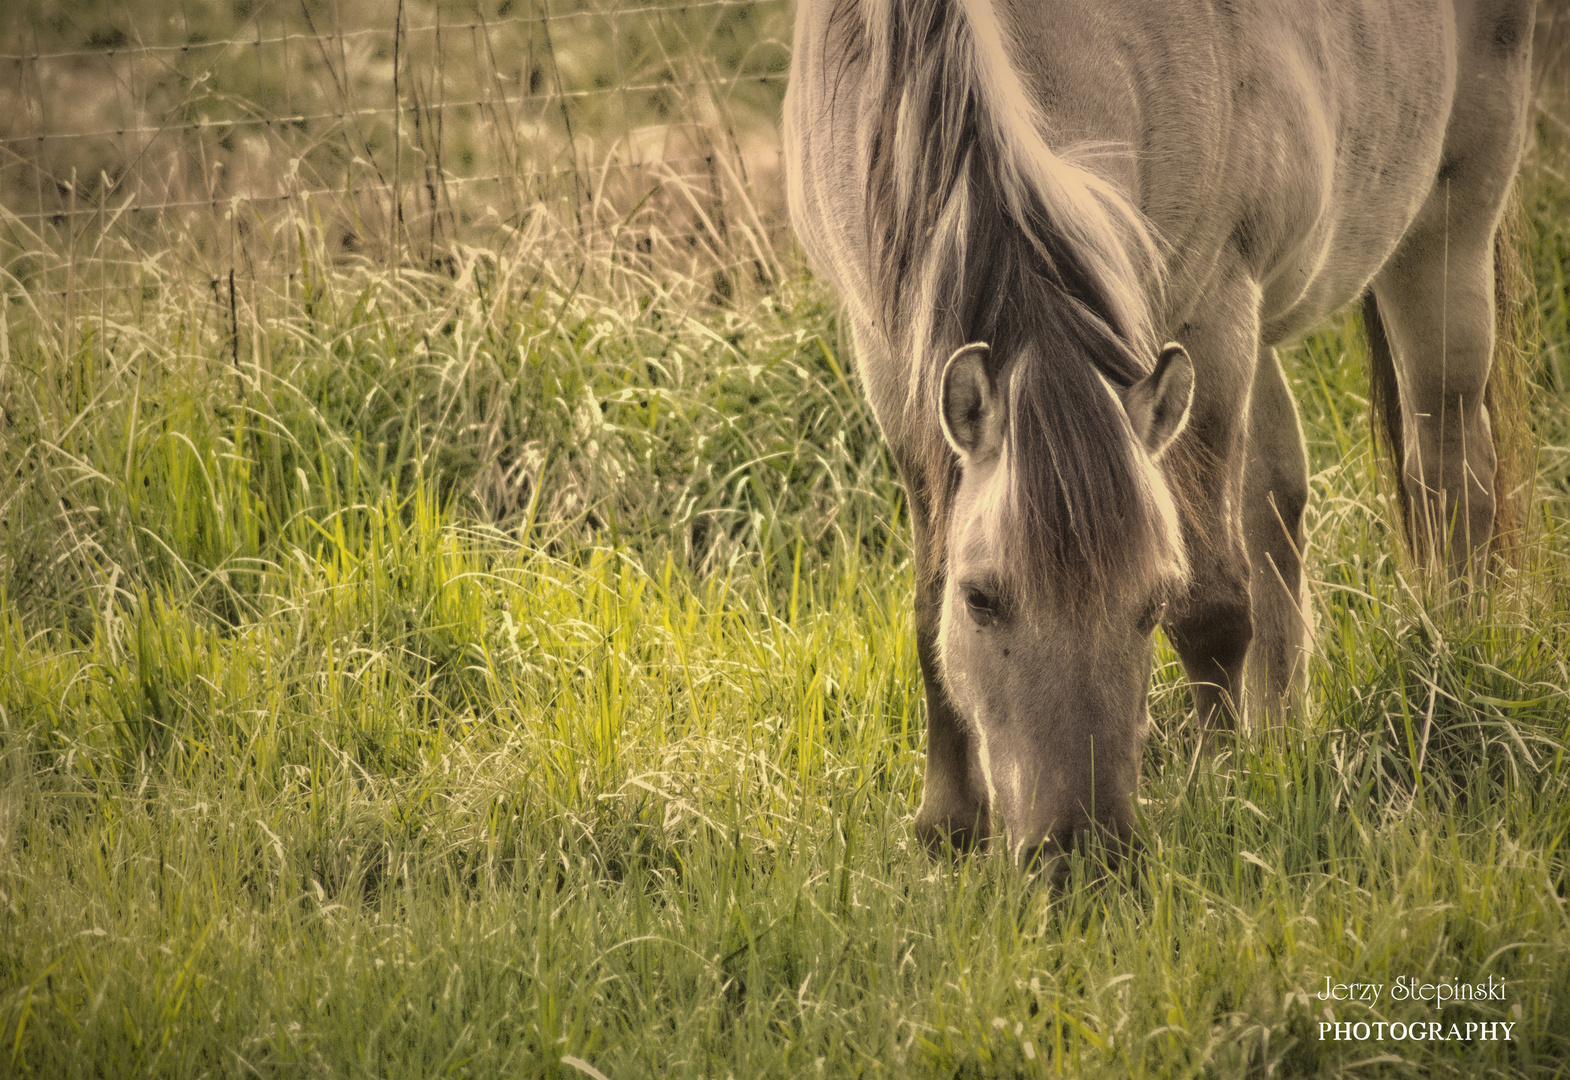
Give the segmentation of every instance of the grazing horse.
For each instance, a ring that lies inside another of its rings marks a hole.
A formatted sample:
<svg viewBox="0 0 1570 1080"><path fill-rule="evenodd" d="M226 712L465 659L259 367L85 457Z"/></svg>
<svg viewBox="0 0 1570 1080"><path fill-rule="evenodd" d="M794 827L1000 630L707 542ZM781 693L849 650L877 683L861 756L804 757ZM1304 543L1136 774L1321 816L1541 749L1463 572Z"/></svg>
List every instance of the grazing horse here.
<svg viewBox="0 0 1570 1080"><path fill-rule="evenodd" d="M1088 832L1128 839L1145 727L1153 629L1160 624L1181 658L1206 729L1231 729L1242 712L1281 710L1302 681L1310 634L1301 560L1307 482L1304 438L1275 348L1364 294L1377 388L1384 388L1413 541L1463 573L1486 549L1494 528L1496 458L1485 400L1493 346L1493 240L1524 143L1533 0L799 0L785 134L791 220L814 265L840 290L865 389L907 489L917 558L916 629L928 703L928 758L917 832L929 842L968 846L1001 832L1015 858L1054 861Z"/></svg>

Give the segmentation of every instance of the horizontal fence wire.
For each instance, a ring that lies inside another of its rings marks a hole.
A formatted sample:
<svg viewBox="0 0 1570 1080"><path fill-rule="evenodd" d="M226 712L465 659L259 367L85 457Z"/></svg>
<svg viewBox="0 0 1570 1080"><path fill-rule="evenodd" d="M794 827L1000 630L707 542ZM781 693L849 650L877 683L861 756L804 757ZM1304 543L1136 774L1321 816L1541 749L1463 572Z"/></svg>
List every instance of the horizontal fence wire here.
<svg viewBox="0 0 1570 1080"><path fill-rule="evenodd" d="M658 14L683 13L708 9L750 8L757 6L759 0L695 0L695 2L622 8L605 11L590 9L533 16L507 16L485 21L458 21L403 28L398 32L392 27L378 27L336 32L283 34L271 37L236 38L149 45L142 44L30 53L0 53L0 61L23 62L92 57L109 58L131 54L189 53L214 48L250 48L300 41L320 41L351 40L369 37L390 37L396 32L409 36L443 31L476 30L513 25L539 25L588 18L628 20Z"/></svg>
<svg viewBox="0 0 1570 1080"><path fill-rule="evenodd" d="M331 6L333 25L317 26L308 7L270 19L151 0L121 18L87 15L70 23L10 26L11 43L28 33L89 40L87 47L0 51L0 116L10 130L0 135L0 271L29 250L89 252L104 229L135 248L168 242L158 220L179 215L178 237L199 257L234 261L238 245L262 241L267 215L306 203L348 251L412 250L399 236L420 221L422 250L476 235L545 203L583 239L586 229L625 229L635 216L655 244L679 235L718 258L729 217L719 204L740 190L749 202L758 170L758 198L778 210L779 105L787 76L791 14L786 0L694 0L560 10L559 0L479 0L450 19L440 0L410 0L397 6L349 1ZM186 41L147 42L184 19ZM778 228L776 211L765 226L755 213L744 226L754 234Z"/></svg>
<svg viewBox="0 0 1570 1080"><path fill-rule="evenodd" d="M22 145L53 140L91 139L190 131L216 131L220 129L277 125L281 127L325 120L342 120L374 116L392 116L411 112L413 107L395 108L390 106L362 108L306 114L203 119L184 123L112 128L86 132L57 132L0 138L0 146ZM788 78L784 72L766 72L713 80L671 81L548 93L542 93L448 102L421 103L418 107L422 112L432 113L465 108L505 107L534 103L548 103L562 99L575 100L629 93L649 93L667 90L691 90L777 82Z"/></svg>
<svg viewBox="0 0 1570 1080"><path fill-rule="evenodd" d="M96 283L75 282L70 289L28 289L24 291L0 291L0 301L20 304L35 300L41 296L63 300L86 296L100 296L122 294L134 291L138 285L124 281L108 282L101 281ZM119 260L104 258L94 261L105 269L117 267L132 271L146 269L146 261L141 259L125 259ZM716 261L713 268L725 271L742 270L754 262L744 255L729 259ZM223 278L222 274L211 274L203 281L208 288L218 287ZM291 280L296 276L292 273L288 275Z"/></svg>

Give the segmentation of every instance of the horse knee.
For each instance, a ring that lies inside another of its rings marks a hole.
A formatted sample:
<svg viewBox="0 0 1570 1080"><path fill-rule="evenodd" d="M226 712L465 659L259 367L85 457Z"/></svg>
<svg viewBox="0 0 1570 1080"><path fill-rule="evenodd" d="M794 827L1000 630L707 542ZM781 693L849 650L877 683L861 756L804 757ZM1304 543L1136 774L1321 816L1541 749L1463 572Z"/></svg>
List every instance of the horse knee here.
<svg viewBox="0 0 1570 1080"><path fill-rule="evenodd" d="M1456 398L1438 413L1419 413L1414 418L1415 437L1408 449L1402 472L1408 503L1408 518L1417 544L1448 554L1450 563L1458 565L1487 545L1492 536L1496 503L1495 480L1497 461L1489 420L1479 394L1475 403Z"/></svg>
<svg viewBox="0 0 1570 1080"><path fill-rule="evenodd" d="M1250 508L1250 520L1244 526L1255 535L1250 538L1250 550L1267 552L1277 564L1290 563L1295 565L1299 558L1303 541L1303 519L1309 496L1307 477L1292 474L1273 477L1268 489L1255 493L1256 504Z"/></svg>
<svg viewBox="0 0 1570 1080"><path fill-rule="evenodd" d="M1270 498L1276 516L1291 536L1297 537L1301 535L1302 521L1309 497L1309 488L1306 475L1295 475L1284 477L1271 489Z"/></svg>
<svg viewBox="0 0 1570 1080"><path fill-rule="evenodd" d="M1245 501L1244 524L1251 560L1257 565L1266 554L1285 573L1294 570L1303 541L1302 520L1309 493L1307 457L1295 406L1275 349L1265 348L1261 352L1250 410L1250 456L1245 468Z"/></svg>
<svg viewBox="0 0 1570 1080"><path fill-rule="evenodd" d="M1222 670L1231 669L1245 658L1253 636L1253 621L1248 603L1226 602L1202 605L1186 614L1181 623L1170 628L1168 634L1179 654L1190 667L1210 665Z"/></svg>
<svg viewBox="0 0 1570 1080"><path fill-rule="evenodd" d="M1240 596L1219 600L1204 601L1184 612L1183 617L1166 628L1167 635L1183 662L1190 681L1196 709L1203 724L1230 727L1235 723L1241 702L1242 670L1255 632L1246 586Z"/></svg>
<svg viewBox="0 0 1570 1080"><path fill-rule="evenodd" d="M1491 425L1480 389L1472 401L1458 395L1448 395L1443 403L1426 411L1415 410L1410 422L1416 436L1408 451L1404 470L1410 483L1426 483L1429 487L1458 486L1461 478L1469 473L1474 486L1491 491L1495 462Z"/></svg>
<svg viewBox="0 0 1570 1080"><path fill-rule="evenodd" d="M1255 627L1255 651L1263 644L1268 652L1278 650L1281 637L1301 636L1296 629L1302 619L1302 553L1304 542L1303 520L1308 498L1307 477L1293 477L1273 486L1253 509L1248 527L1252 579L1251 602Z"/></svg>

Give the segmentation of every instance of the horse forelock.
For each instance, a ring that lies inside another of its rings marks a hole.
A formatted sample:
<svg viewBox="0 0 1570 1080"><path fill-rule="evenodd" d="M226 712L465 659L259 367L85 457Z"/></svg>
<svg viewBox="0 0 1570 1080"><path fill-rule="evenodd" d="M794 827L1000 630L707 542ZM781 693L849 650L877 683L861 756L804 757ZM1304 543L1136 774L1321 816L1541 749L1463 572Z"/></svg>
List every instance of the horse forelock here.
<svg viewBox="0 0 1570 1080"><path fill-rule="evenodd" d="M1083 611L1115 599L1149 597L1187 572L1179 518L1164 477L1138 441L1124 412L1111 371L1134 363L1133 356L1116 357L1121 363L1075 363L1081 356L1125 352L1127 348L1103 325L1100 342L1077 337L1075 323L1053 325L1048 317L1033 328L1048 345L1020 343L1002 379L1007 435L999 472L1005 495L978 506L993 519L981 530L993 543L993 563L1000 570L999 586L1027 612L1045 601Z"/></svg>
<svg viewBox="0 0 1570 1080"><path fill-rule="evenodd" d="M1126 417L1102 380L1124 390L1151 369L1157 344L1152 325L1162 286L1158 242L1143 216L1118 189L1088 166L1106 147L1050 148L1047 125L1015 69L991 0L861 0L848 39L867 65L867 79L881 94L868 146L868 260L876 315L888 348L911 359L905 406L922 440L918 497L936 525L925 573L942 574L944 534L959 470L936 422L943 366L952 350L969 341L987 341L1008 368L1010 495L995 504L995 534L1013 549L1005 560L1016 592L1086 596L1165 573L1182 557L1166 486L1130 433ZM839 0L838 17L848 16L850 0Z"/></svg>

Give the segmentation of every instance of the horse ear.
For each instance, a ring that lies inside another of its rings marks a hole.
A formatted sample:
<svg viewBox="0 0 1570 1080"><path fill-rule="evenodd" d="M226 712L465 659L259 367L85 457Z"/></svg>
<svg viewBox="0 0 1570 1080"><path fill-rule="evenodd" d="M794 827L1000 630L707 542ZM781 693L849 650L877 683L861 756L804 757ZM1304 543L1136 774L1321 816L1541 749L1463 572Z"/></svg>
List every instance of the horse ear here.
<svg viewBox="0 0 1570 1080"><path fill-rule="evenodd" d="M964 458L987 457L1001 451L1003 435L1003 416L994 374L989 365L989 345L977 342L965 345L954 352L945 364L941 380L940 419L944 435L955 452Z"/></svg>
<svg viewBox="0 0 1570 1080"><path fill-rule="evenodd" d="M1162 350L1153 372L1123 393L1123 404L1134 432L1152 457L1158 457L1182 429L1187 419L1192 399L1194 379L1192 363L1184 348L1176 343L1168 343Z"/></svg>

